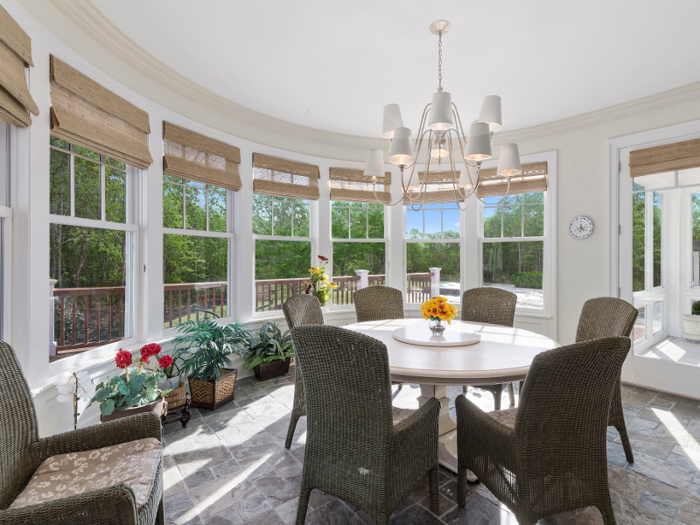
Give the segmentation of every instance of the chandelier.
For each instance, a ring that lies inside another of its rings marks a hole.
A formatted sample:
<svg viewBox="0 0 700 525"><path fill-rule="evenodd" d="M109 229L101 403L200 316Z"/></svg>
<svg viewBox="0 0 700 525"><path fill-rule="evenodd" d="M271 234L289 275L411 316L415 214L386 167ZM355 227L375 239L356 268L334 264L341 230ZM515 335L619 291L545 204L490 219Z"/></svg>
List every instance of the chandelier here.
<svg viewBox="0 0 700 525"><path fill-rule="evenodd" d="M449 21L439 20L429 26L430 32L438 36L438 86L431 102L424 108L415 142L409 128L404 126L399 104L389 104L384 107L382 136L391 140L388 160L399 167L401 173L402 197L390 206L406 202L415 210L420 210L425 201L429 186L431 168L443 174L441 191L454 190L454 200L461 209L466 209L470 197L474 195L481 200L478 194L479 187L483 182L480 177L482 162L492 157L492 137L502 126L501 99L498 95L488 95L484 99L478 119L471 123L468 134L465 133L457 106L452 102L451 93L442 90L442 38L451 28ZM511 177L522 174L518 144L504 144L501 148L497 172L507 183L504 198L508 195ZM372 177L374 189L384 175L384 151L371 149L363 175ZM423 173L417 168L420 159L424 167ZM461 169L456 168L461 162ZM460 206L465 201L465 207Z"/></svg>

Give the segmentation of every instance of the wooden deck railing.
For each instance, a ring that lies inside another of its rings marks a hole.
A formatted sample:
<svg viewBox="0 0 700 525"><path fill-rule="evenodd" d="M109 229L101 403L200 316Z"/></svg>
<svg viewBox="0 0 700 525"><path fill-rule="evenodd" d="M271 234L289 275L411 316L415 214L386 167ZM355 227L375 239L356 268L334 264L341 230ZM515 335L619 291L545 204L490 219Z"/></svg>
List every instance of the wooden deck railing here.
<svg viewBox="0 0 700 525"><path fill-rule="evenodd" d="M227 282L221 282L166 284L164 288L165 299L164 310L164 326L170 328L178 325L182 322L200 319L210 315L203 311L212 312L220 317L225 317L228 311Z"/></svg>
<svg viewBox="0 0 700 525"><path fill-rule="evenodd" d="M422 303L431 298L431 283L432 273L407 274L407 288L406 299L408 303Z"/></svg>

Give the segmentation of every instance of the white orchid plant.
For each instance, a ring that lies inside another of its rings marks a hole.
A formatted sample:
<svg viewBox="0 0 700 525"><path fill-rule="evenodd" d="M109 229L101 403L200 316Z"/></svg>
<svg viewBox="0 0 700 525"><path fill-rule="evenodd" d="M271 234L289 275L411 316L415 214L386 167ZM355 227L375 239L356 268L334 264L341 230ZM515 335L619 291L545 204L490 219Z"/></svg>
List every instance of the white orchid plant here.
<svg viewBox="0 0 700 525"><path fill-rule="evenodd" d="M95 394L95 387L87 371L82 371L74 373L65 373L58 377L53 383L56 387L59 393L56 400L61 403L73 403L74 413L74 429L77 429L77 417L80 415L78 411L78 399L89 403Z"/></svg>

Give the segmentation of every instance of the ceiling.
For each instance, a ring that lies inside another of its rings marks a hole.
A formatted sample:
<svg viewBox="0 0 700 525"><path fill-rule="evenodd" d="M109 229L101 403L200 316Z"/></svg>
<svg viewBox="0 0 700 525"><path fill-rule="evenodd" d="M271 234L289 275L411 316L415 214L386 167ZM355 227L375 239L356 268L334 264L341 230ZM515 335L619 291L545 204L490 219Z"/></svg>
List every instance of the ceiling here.
<svg viewBox="0 0 700 525"><path fill-rule="evenodd" d="M443 87L453 95L465 125L477 117L483 96L494 93L503 96L504 131L551 122L700 81L700 33L696 27L700 16L700 3L696 0L591 0L576 3L557 0L495 0L478 2L409 0L333 2L318 0L257 0L253 2L170 0L92 0L101 13L137 44L169 68L218 95L258 112L299 125L351 135L380 137L383 105L395 102L401 105L405 125L416 132L422 110L437 87L437 38L428 31L429 23L442 18L452 22L452 29L443 39Z"/></svg>

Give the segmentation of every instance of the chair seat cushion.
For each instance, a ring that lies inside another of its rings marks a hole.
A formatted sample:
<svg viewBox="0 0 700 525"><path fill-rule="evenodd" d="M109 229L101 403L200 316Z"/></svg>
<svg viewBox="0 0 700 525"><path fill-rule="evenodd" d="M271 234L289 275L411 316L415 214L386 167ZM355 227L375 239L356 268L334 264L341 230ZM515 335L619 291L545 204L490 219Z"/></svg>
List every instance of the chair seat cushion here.
<svg viewBox="0 0 700 525"><path fill-rule="evenodd" d="M27 485L14 501L9 508L17 508L42 503L120 484L127 482L134 491L137 508L141 508L147 501L156 477L162 454L162 446L160 441L154 438L145 438L138 440L88 451L56 455L45 460L35 472Z"/></svg>
<svg viewBox="0 0 700 525"><path fill-rule="evenodd" d="M517 408L513 408L515 409L510 409L488 412L488 415L497 421L506 426L511 428L515 428L515 423L517 412Z"/></svg>

